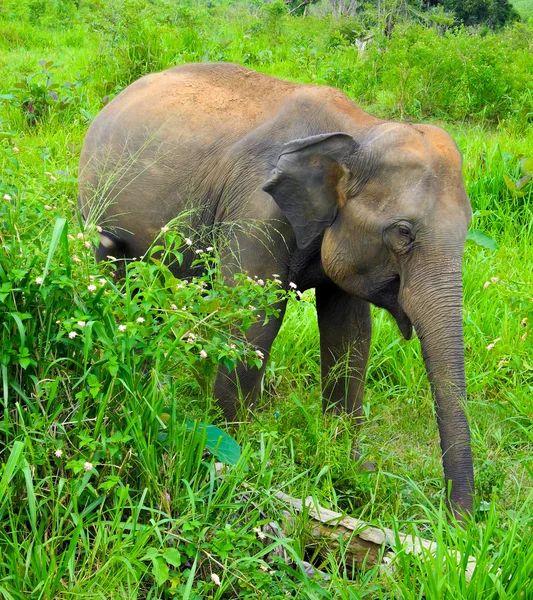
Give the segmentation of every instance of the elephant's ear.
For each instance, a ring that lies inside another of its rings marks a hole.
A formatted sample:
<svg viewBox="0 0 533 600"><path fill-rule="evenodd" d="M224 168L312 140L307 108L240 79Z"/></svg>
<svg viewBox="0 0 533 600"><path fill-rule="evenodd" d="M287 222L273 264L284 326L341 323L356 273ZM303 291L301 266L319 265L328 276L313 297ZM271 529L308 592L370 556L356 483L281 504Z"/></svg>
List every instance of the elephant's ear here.
<svg viewBox="0 0 533 600"><path fill-rule="evenodd" d="M262 189L269 193L286 216L295 231L298 248L305 248L334 221L339 207L345 202L344 184L348 174L347 166L358 145L352 137L343 133L332 133L312 136L304 139L295 140L285 144L276 166Z"/></svg>

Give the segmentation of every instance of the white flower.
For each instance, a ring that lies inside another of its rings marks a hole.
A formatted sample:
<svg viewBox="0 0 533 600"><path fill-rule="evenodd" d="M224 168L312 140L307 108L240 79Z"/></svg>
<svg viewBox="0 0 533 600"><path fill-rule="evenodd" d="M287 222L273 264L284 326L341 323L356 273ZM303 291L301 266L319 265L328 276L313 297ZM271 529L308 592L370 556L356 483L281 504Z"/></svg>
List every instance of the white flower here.
<svg viewBox="0 0 533 600"><path fill-rule="evenodd" d="M272 274L272 277L276 279L280 278L280 275L278 274Z"/></svg>
<svg viewBox="0 0 533 600"><path fill-rule="evenodd" d="M4 194L3 199L7 201L11 201L12 199L12 198L9 194L5 193L7 194Z"/></svg>
<svg viewBox="0 0 533 600"><path fill-rule="evenodd" d="M257 282L260 286L264 286L264 281L262 279L258 279Z"/></svg>
<svg viewBox="0 0 533 600"><path fill-rule="evenodd" d="M36 284L41 285L43 282L43 278L41 277L37 277L35 280L35 282Z"/></svg>
<svg viewBox="0 0 533 600"><path fill-rule="evenodd" d="M202 349L199 354L202 359L203 357L203 359L207 358L207 355L206 351Z"/></svg>
<svg viewBox="0 0 533 600"><path fill-rule="evenodd" d="M297 285L293 282L289 282L289 287L293 289L297 289Z"/></svg>
<svg viewBox="0 0 533 600"><path fill-rule="evenodd" d="M265 573L269 571L269 567L268 566L264 564L260 564L259 567Z"/></svg>
<svg viewBox="0 0 533 600"><path fill-rule="evenodd" d="M258 350L256 350L256 354L260 359L264 359L264 355L262 351Z"/></svg>
<svg viewBox="0 0 533 600"><path fill-rule="evenodd" d="M95 280L95 276L93 275L89 275L89 277L88 277L90 281L94 281Z"/></svg>
<svg viewBox="0 0 533 600"><path fill-rule="evenodd" d="M491 277L490 281L493 283L495 283L499 281L499 278L497 277Z"/></svg>
<svg viewBox="0 0 533 600"><path fill-rule="evenodd" d="M236 348L236 346L233 342L231 345L230 343L230 349L232 349L232 350Z"/></svg>
<svg viewBox="0 0 533 600"><path fill-rule="evenodd" d="M56 182L57 180L55 176L51 175L49 177L52 182Z"/></svg>
<svg viewBox="0 0 533 600"><path fill-rule="evenodd" d="M212 246L208 246L206 249L207 252L212 252L214 248Z"/></svg>
<svg viewBox="0 0 533 600"><path fill-rule="evenodd" d="M86 322L84 321L78 321L77 324L79 327L84 328L86 326Z"/></svg>
<svg viewBox="0 0 533 600"><path fill-rule="evenodd" d="M84 241L84 245L87 249L91 249L91 243L88 241Z"/></svg>
<svg viewBox="0 0 533 600"><path fill-rule="evenodd" d="M170 307L173 310L178 310L178 308L175 304L171 304Z"/></svg>
<svg viewBox="0 0 533 600"><path fill-rule="evenodd" d="M63 455L63 453L62 449L59 449L59 448L55 450L54 455L59 458Z"/></svg>
<svg viewBox="0 0 533 600"><path fill-rule="evenodd" d="M96 228L96 229L98 233L102 233L103 229L102 231L102 227L97 225Z"/></svg>
<svg viewBox="0 0 533 600"><path fill-rule="evenodd" d="M126 330L127 328L127 326L123 324L122 324L118 326L118 330L122 332Z"/></svg>
<svg viewBox="0 0 533 600"><path fill-rule="evenodd" d="M107 255L106 258L110 261L115 261L117 260L116 257L115 257L111 255Z"/></svg>
<svg viewBox="0 0 533 600"><path fill-rule="evenodd" d="M495 347L496 343L500 341L502 339L500 338L496 338L493 342L488 345L486 349L488 350L486 351L490 351Z"/></svg>
<svg viewBox="0 0 533 600"><path fill-rule="evenodd" d="M213 573L211 573L211 580L216 584L214 585L220 586L221 584L220 578L217 574Z"/></svg>
<svg viewBox="0 0 533 600"><path fill-rule="evenodd" d="M78 333L74 331L70 331L72 332L69 332L68 337L71 339L73 339L78 336Z"/></svg>
<svg viewBox="0 0 533 600"><path fill-rule="evenodd" d="M138 317L136 320L137 323L144 323L145 321L146 320L142 317Z"/></svg>
<svg viewBox="0 0 533 600"><path fill-rule="evenodd" d="M104 278L101 278L98 280L101 285L105 285L107 282L108 281Z"/></svg>
<svg viewBox="0 0 533 600"><path fill-rule="evenodd" d="M72 255L71 259L72 259L73 262L79 263L81 262L80 258L76 255Z"/></svg>
<svg viewBox="0 0 533 600"><path fill-rule="evenodd" d="M483 287L484 289L488 288L491 284L491 282L490 281L486 281Z"/></svg>
<svg viewBox="0 0 533 600"><path fill-rule="evenodd" d="M257 527L253 528L253 530L256 534L258 538L262 540L266 538L266 536L263 532L259 527Z"/></svg>
<svg viewBox="0 0 533 600"><path fill-rule="evenodd" d="M13 147L12 149L13 153L18 153L19 151L19 149L17 147Z"/></svg>
<svg viewBox="0 0 533 600"><path fill-rule="evenodd" d="M84 238L84 234L80 232L81 233L78 233L76 237L81 240L85 239Z"/></svg>
<svg viewBox="0 0 533 600"><path fill-rule="evenodd" d="M251 305L249 306L249 310L254 311L258 310L255 308L257 307L255 307Z"/></svg>
<svg viewBox="0 0 533 600"><path fill-rule="evenodd" d="M87 472L92 470L93 468L93 464L90 462L86 461L84 464L84 470Z"/></svg>
<svg viewBox="0 0 533 600"><path fill-rule="evenodd" d="M52 207L48 205L44 205L44 209L48 211L52 210Z"/></svg>
<svg viewBox="0 0 533 600"><path fill-rule="evenodd" d="M186 245L191 246L193 242L192 241L190 238L185 238L185 240L184 240Z"/></svg>
<svg viewBox="0 0 533 600"><path fill-rule="evenodd" d="M300 300L303 296L303 293L301 291L297 290L296 293L296 294Z"/></svg>
<svg viewBox="0 0 533 600"><path fill-rule="evenodd" d="M161 227L161 232L164 233L165 233L169 231L169 227L168 226L165 226Z"/></svg>
<svg viewBox="0 0 533 600"><path fill-rule="evenodd" d="M90 292L96 291L97 287L95 286L97 285L91 284L88 286L87 287L88 291L92 291Z"/></svg>
<svg viewBox="0 0 533 600"><path fill-rule="evenodd" d="M201 254L205 251L202 249L196 249L195 252L197 254Z"/></svg>

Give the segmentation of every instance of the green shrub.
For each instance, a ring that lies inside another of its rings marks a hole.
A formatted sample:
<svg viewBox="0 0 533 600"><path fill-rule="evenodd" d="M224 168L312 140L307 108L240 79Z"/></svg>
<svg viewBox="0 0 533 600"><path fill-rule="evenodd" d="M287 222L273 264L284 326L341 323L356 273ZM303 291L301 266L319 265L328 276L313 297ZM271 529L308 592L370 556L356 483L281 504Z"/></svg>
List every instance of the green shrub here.
<svg viewBox="0 0 533 600"><path fill-rule="evenodd" d="M73 83L67 81L62 84L55 82L53 70L55 66L53 61L40 60L42 70L37 73L32 73L13 85L10 93L0 95L0 101L17 109L20 113L26 125L34 125L50 119L57 115L57 121L65 123L80 115L90 119L91 115L81 107L86 101L84 90L90 80L88 76L80 77Z"/></svg>

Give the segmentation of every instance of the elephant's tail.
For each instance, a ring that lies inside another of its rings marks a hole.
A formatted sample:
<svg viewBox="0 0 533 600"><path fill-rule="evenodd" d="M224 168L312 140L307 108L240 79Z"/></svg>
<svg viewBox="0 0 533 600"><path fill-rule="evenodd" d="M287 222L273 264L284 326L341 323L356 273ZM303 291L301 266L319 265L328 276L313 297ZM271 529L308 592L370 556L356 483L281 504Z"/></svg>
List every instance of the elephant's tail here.
<svg viewBox="0 0 533 600"><path fill-rule="evenodd" d="M110 232L99 232L100 243L95 251L96 261L119 259L125 258L126 256L125 245L117 236Z"/></svg>
<svg viewBox="0 0 533 600"><path fill-rule="evenodd" d="M117 236L111 232L102 230L100 226L98 229L100 243L95 249L95 256L97 261L119 259L124 259L127 255L125 243ZM89 216L85 214L83 202L80 195L78 193L78 208L82 223L85 227Z"/></svg>

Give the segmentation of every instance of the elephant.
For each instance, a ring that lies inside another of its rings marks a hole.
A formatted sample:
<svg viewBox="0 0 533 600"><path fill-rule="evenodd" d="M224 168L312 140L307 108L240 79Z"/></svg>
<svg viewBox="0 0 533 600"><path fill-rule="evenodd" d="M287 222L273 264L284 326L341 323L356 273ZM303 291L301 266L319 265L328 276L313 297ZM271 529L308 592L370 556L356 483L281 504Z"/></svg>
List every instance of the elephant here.
<svg viewBox="0 0 533 600"><path fill-rule="evenodd" d="M462 257L472 212L463 182L461 155L449 134L437 126L384 120L363 111L348 96L333 87L294 83L226 63L184 64L140 78L110 101L91 123L82 148L79 171L79 205L84 218L99 224L100 244L95 250L98 261L108 255L123 259L143 256L164 225L191 207L190 230L205 227L215 231L225 223L241 225L222 230L232 232L221 261L228 276L238 270L267 280L276 274L286 290L294 283L301 292L314 287L319 328L323 408L360 416L371 335L371 304L385 309L394 317L405 340L416 330L435 401L448 503L458 515L473 511L474 483L469 426L465 413L464 347L462 321ZM251 406L256 399L270 348L283 320L285 303L279 305L279 318L251 326L246 338L266 356L261 370L241 365L231 373L220 368L213 391L227 421L235 421L242 399ZM186 255L182 267L174 267L179 277L190 271L193 257ZM331 377L337 363L347 362L341 376Z"/></svg>

